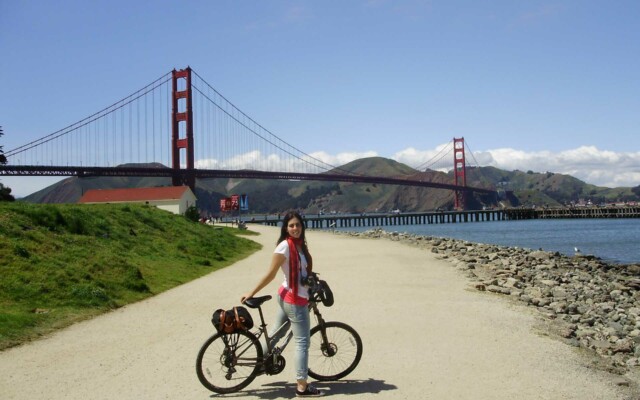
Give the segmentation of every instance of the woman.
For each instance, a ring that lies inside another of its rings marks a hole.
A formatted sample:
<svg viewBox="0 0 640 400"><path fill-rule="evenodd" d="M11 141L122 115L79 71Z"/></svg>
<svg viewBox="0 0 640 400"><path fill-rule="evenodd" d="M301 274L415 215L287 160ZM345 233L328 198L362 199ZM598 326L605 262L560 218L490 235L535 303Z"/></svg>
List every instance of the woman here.
<svg viewBox="0 0 640 400"><path fill-rule="evenodd" d="M241 298L241 303L255 295L275 278L279 269L284 273L284 280L279 289L277 298L280 306L270 336L274 335L275 331L286 322L290 320L296 346L295 364L297 384L296 393L297 397L314 397L323 396L322 392L307 383L308 373L308 355L310 339L310 319L308 305L308 289L302 284L302 280L312 271L312 259L307 246L305 236L305 228L300 215L296 212L291 211L286 214L283 220L280 237L277 243L268 272L258 283L256 287Z"/></svg>

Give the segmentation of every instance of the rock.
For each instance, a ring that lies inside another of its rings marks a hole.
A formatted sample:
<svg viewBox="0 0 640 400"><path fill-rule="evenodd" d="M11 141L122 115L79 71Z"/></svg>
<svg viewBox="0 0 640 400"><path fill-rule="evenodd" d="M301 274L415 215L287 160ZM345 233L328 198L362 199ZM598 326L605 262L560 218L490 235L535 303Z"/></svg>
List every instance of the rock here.
<svg viewBox="0 0 640 400"><path fill-rule="evenodd" d="M509 288L519 287L519 283L517 279L513 278L507 278L504 284L503 285L504 287Z"/></svg>
<svg viewBox="0 0 640 400"><path fill-rule="evenodd" d="M551 292L553 297L557 299L566 299L567 297L567 293L564 289L559 287L555 287Z"/></svg>
<svg viewBox="0 0 640 400"><path fill-rule="evenodd" d="M629 314L637 317L640 316L640 308L636 307L630 307L628 310L628 312Z"/></svg>
<svg viewBox="0 0 640 400"><path fill-rule="evenodd" d="M611 321L605 329L606 330L610 330L614 333L611 334L618 334L622 332L623 330L623 325L617 322L613 321Z"/></svg>
<svg viewBox="0 0 640 400"><path fill-rule="evenodd" d="M576 324L572 324L570 325L565 326L559 330L559 335L564 338L569 338L573 337L577 328Z"/></svg>
<svg viewBox="0 0 640 400"><path fill-rule="evenodd" d="M640 359L639 359L636 357L632 357L626 361L626 366L629 367L635 367L640 366Z"/></svg>
<svg viewBox="0 0 640 400"><path fill-rule="evenodd" d="M510 290L508 288L504 288L496 285L491 285L486 288L487 291L501 294L505 294L509 295L510 294Z"/></svg>
<svg viewBox="0 0 640 400"><path fill-rule="evenodd" d="M536 259L541 260L548 260L551 258L552 254L544 251L542 251L538 250L540 251L535 251L530 253L530 256Z"/></svg>
<svg viewBox="0 0 640 400"><path fill-rule="evenodd" d="M540 307L544 307L550 304L551 302L552 301L546 298L541 298L543 299L538 299L538 304L536 304Z"/></svg>
<svg viewBox="0 0 640 400"><path fill-rule="evenodd" d="M618 376L617 376L613 378L613 383L618 386L628 387L630 384L629 380L626 379L626 378Z"/></svg>
<svg viewBox="0 0 640 400"><path fill-rule="evenodd" d="M634 352L634 346L632 341L627 339L623 339L618 342L613 346L612 350L614 354L617 353L630 353Z"/></svg>
<svg viewBox="0 0 640 400"><path fill-rule="evenodd" d="M610 349L611 348L611 344L607 341L603 340L594 340L591 344L593 345L591 346L597 350L603 350L605 351Z"/></svg>

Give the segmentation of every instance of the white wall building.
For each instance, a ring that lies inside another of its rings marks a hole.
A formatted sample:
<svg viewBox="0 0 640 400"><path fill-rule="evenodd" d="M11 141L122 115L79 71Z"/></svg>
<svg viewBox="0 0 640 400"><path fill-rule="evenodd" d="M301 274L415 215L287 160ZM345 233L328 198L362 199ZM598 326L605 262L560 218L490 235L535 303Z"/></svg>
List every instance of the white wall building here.
<svg viewBox="0 0 640 400"><path fill-rule="evenodd" d="M178 214L183 215L189 207L196 205L196 198L194 194L188 186L172 186L170 187L132 188L118 189L89 190L80 198L79 203L88 204L111 203L111 204L122 203L135 203L148 204Z"/></svg>

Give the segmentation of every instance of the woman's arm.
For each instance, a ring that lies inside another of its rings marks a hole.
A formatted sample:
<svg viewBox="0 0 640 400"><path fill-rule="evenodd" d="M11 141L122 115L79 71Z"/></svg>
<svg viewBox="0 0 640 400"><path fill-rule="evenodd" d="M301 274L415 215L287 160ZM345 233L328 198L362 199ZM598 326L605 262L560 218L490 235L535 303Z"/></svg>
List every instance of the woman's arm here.
<svg viewBox="0 0 640 400"><path fill-rule="evenodd" d="M265 275L261 279L258 283L254 290L247 293L241 297L241 303L244 303L245 300L252 297L271 282L275 277L281 265L285 262L286 258L284 254L274 253L272 259L269 269Z"/></svg>

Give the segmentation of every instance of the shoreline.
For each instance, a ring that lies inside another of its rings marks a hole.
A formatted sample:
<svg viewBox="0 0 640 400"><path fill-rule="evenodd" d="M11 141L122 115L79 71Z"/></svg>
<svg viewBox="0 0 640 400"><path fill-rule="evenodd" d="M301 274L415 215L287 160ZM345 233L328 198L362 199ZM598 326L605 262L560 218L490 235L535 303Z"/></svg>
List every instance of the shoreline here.
<svg viewBox="0 0 640 400"><path fill-rule="evenodd" d="M475 290L489 292L508 297L535 310L552 324L551 328L563 343L590 351L602 359L604 369L621 375L636 370L640 363L640 264L614 264L590 255L567 256L557 252L478 243L457 239L387 231L377 228L361 232L337 231L333 233L354 237L384 239L402 242L431 252L439 259L448 261L463 272Z"/></svg>
<svg viewBox="0 0 640 400"><path fill-rule="evenodd" d="M314 270L330 284L336 301L334 307L321 309L325 320L347 322L363 339L364 351L360 364L348 377L336 382L315 382L316 386L336 400L368 399L373 396L391 400L413 398L494 400L533 399L593 400L638 399L636 380L596 368L584 353L540 332L538 315L501 297L484 294L469 288L469 282L442 252L435 253L394 240L362 239L310 230L307 236L314 259ZM277 228L250 225L249 229L260 234L250 238L263 245L262 249L230 266L152 297L69 327L36 341L0 352L0 391L5 399L108 399L173 398L208 399L213 395L197 380L194 365L199 347L214 331L210 321L213 310L238 305L240 296L266 272L278 234ZM248 399L291 398L294 393L293 345L283 351L288 367L279 375L262 375L237 395ZM271 322L278 303L271 301L264 304L266 323ZM261 291L260 295L274 294L282 281L282 276ZM259 317L252 310L254 321Z"/></svg>

